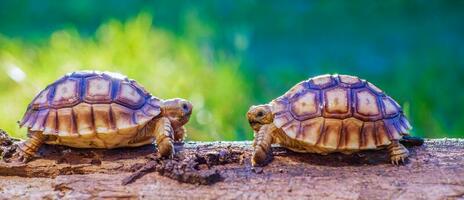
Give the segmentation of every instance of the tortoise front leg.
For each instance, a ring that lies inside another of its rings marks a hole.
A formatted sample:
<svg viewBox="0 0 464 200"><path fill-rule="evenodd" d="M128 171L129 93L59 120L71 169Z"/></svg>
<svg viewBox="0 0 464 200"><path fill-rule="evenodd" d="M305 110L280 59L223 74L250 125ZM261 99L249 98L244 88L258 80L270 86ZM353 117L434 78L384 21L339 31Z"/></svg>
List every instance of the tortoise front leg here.
<svg viewBox="0 0 464 200"><path fill-rule="evenodd" d="M31 160L31 159L36 153L40 147L44 142L46 138L47 137L42 134L42 132L29 132L29 139L25 141L18 144L18 149L17 147L16 153L13 154L12 159L12 160L17 161L24 163L25 163Z"/></svg>
<svg viewBox="0 0 464 200"><path fill-rule="evenodd" d="M271 153L271 146L273 139L273 131L275 130L273 125L263 125L259 130L258 132L255 132L255 137L253 143L253 145L252 166L258 166L264 164L268 159L268 155L272 154Z"/></svg>
<svg viewBox="0 0 464 200"><path fill-rule="evenodd" d="M401 144L400 144L398 140L393 140L391 144L387 147L389 154L390 159L392 164L398 165L401 163L403 163L404 165L405 158L406 160L409 155L409 151Z"/></svg>
<svg viewBox="0 0 464 200"><path fill-rule="evenodd" d="M178 143L182 143L183 142L186 135L186 131L185 127L182 126L178 128L174 131L174 142Z"/></svg>
<svg viewBox="0 0 464 200"><path fill-rule="evenodd" d="M158 151L161 157L171 157L174 155L173 136L173 129L170 122L167 117L163 117L157 121L156 124L154 132L158 149Z"/></svg>

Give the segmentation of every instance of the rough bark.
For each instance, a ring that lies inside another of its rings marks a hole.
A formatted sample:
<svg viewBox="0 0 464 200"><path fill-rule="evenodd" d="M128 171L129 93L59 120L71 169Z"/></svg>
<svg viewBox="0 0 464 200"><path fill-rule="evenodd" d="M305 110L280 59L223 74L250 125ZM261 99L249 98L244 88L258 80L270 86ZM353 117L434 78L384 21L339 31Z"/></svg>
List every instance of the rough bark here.
<svg viewBox="0 0 464 200"><path fill-rule="evenodd" d="M268 165L262 168L251 169L250 161L251 149L251 142L188 143L176 146L179 153L173 160L160 160L155 155L153 146L107 150L87 150L45 145L40 149L40 157L24 165L11 163L0 162L0 199L30 198L67 199L99 198L148 199L299 199L303 198L316 199L326 198L337 199L445 199L464 198L464 140L453 139L426 140L423 146L408 148L411 153L409 161L404 166L393 166L388 162L385 150L363 152L351 155L336 154L322 155L294 153L278 147L274 147L274 160Z"/></svg>

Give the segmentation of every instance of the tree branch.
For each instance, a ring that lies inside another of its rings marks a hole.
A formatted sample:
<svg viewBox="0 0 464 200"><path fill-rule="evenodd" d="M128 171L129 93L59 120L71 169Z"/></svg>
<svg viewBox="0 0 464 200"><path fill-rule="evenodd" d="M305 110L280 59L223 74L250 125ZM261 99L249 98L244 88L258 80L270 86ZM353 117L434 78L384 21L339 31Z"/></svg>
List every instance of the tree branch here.
<svg viewBox="0 0 464 200"><path fill-rule="evenodd" d="M386 150L362 152L350 155L332 154L325 156L313 154L303 154L291 152L279 147L273 147L274 160L265 167L252 170L250 162L251 150L251 142L230 142L198 143L192 142L176 146L177 154L172 160L162 160L157 157L153 146L149 145L137 148L128 148L108 150L90 150L44 145L40 151L40 157L24 165L0 162L0 198L127 198L131 199L146 198L191 198L196 199L275 198L280 199L301 198L388 199L393 198L414 199L421 198L438 199L464 197L464 140L456 139L426 140L423 146L408 148L411 153L409 161L403 166L394 166L389 164Z"/></svg>

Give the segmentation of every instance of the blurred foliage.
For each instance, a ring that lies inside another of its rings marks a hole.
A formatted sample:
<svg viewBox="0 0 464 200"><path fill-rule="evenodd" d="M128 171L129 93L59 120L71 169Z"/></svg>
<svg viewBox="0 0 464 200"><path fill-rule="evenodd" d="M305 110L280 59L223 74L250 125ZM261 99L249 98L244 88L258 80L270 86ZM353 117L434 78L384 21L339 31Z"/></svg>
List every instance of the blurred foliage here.
<svg viewBox="0 0 464 200"><path fill-rule="evenodd" d="M428 137L464 137L464 49L464 2L447 0L413 1L396 0L385 2L364 0L344 1L306 1L300 0L285 2L275 0L265 1L233 0L211 1L163 0L150 2L142 0L125 1L121 0L101 0L44 1L19 0L15 1L0 1L0 45L0 70L7 72L0 74L0 102L3 108L0 112L0 127L22 136L25 131L20 131L13 122L19 120L26 106L35 94L55 79L70 71L80 69L94 69L119 71L140 82L155 95L163 98L180 97L191 99L195 105L194 115L189 126L189 139L208 140L239 140L252 138L251 130L247 125L244 115L249 105L265 103L283 93L300 80L323 73L338 73L355 75L368 80L380 87L402 105L414 127L413 134ZM13 81L11 74L20 74L17 69L23 70L26 76L22 81Z"/></svg>

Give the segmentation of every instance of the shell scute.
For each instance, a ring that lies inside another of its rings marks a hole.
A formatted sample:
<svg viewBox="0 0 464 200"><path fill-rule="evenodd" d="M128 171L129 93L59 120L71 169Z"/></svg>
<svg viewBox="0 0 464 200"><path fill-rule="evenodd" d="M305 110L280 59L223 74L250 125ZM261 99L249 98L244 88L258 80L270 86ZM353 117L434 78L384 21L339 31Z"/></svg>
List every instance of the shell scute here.
<svg viewBox="0 0 464 200"><path fill-rule="evenodd" d="M140 93L136 87L127 82L120 82L120 87L116 95L115 100L118 103L128 107L137 109L141 107L144 103L145 101L144 96Z"/></svg>
<svg viewBox="0 0 464 200"><path fill-rule="evenodd" d="M395 126L400 134L400 139L402 135L407 134L409 129L401 123L401 120L397 120L395 124Z"/></svg>
<svg viewBox="0 0 464 200"><path fill-rule="evenodd" d="M350 149L357 149L361 146L360 142L362 137L361 134L363 123L363 122L357 119L353 118L349 118L344 120L343 121L342 131L341 138L339 148L339 149L343 150Z"/></svg>
<svg viewBox="0 0 464 200"><path fill-rule="evenodd" d="M37 114L36 119L34 123L30 129L32 131L43 131L44 127L43 127L46 120L49 112L45 108L45 110L38 111Z"/></svg>
<svg viewBox="0 0 464 200"><path fill-rule="evenodd" d="M373 84L369 82L367 82L367 87L371 89L375 93L378 95L382 95L384 94L382 90Z"/></svg>
<svg viewBox="0 0 464 200"><path fill-rule="evenodd" d="M382 118L382 114L379 105L377 96L372 92L365 88L361 88L363 89L355 90L354 93L354 97L353 102L356 109L356 110L353 114L355 117L365 121L374 121L378 120Z"/></svg>
<svg viewBox="0 0 464 200"><path fill-rule="evenodd" d="M27 112L30 112L27 114L26 115L23 119L22 126L28 127L29 128L33 126L37 118L38 112L39 111L31 111L33 110Z"/></svg>
<svg viewBox="0 0 464 200"><path fill-rule="evenodd" d="M73 112L76 124L77 131L79 135L93 135L95 132L93 121L92 106L89 104L85 103L81 103L73 107Z"/></svg>
<svg viewBox="0 0 464 200"><path fill-rule="evenodd" d="M19 123L20 128L21 127L25 126L29 127L30 122L29 122L33 113L35 112L33 110L30 106L26 111L23 117Z"/></svg>
<svg viewBox="0 0 464 200"><path fill-rule="evenodd" d="M317 117L317 118L306 120L301 122L301 130L296 139L303 141L311 145L315 145L318 141L323 128L324 121L324 117Z"/></svg>
<svg viewBox="0 0 464 200"><path fill-rule="evenodd" d="M271 102L271 109L272 113L276 113L287 112L288 110L289 103L283 98L277 98Z"/></svg>
<svg viewBox="0 0 464 200"><path fill-rule="evenodd" d="M156 116L160 114L161 112L161 108L158 106L154 106L149 104L147 105L146 105L140 109L141 111L147 115L152 116Z"/></svg>
<svg viewBox="0 0 464 200"><path fill-rule="evenodd" d="M48 99L50 95L51 91L54 88L49 87L39 93L33 101L32 100L31 107L34 109L40 109L40 108L49 106L49 101Z"/></svg>
<svg viewBox="0 0 464 200"><path fill-rule="evenodd" d="M360 149L374 149L377 147L376 144L375 129L374 122L364 122L362 129L362 131Z"/></svg>
<svg viewBox="0 0 464 200"><path fill-rule="evenodd" d="M299 121L297 120L295 120L283 126L282 128L290 138L296 138L298 133L300 132L300 126L301 126Z"/></svg>
<svg viewBox="0 0 464 200"><path fill-rule="evenodd" d="M137 110L134 114L134 120L136 124L144 124L152 119L153 117L144 113L142 110Z"/></svg>
<svg viewBox="0 0 464 200"><path fill-rule="evenodd" d="M342 85L347 87L354 88L360 87L364 85L363 81L357 77L348 75L338 75L339 80Z"/></svg>
<svg viewBox="0 0 464 200"><path fill-rule="evenodd" d="M288 112L281 112L283 113L279 113L275 114L274 119L274 121L273 121L277 128L280 128L290 122L294 120L294 117Z"/></svg>
<svg viewBox="0 0 464 200"><path fill-rule="evenodd" d="M381 100L383 104L382 109L383 107L383 113L385 117L390 118L394 117L399 114L400 110L396 105L392 99L390 97L386 96L387 97L382 97Z"/></svg>
<svg viewBox="0 0 464 200"><path fill-rule="evenodd" d="M84 100L89 103L111 103L112 99L112 83L111 79L106 78L102 76L92 76L85 79L86 90L84 94Z"/></svg>
<svg viewBox="0 0 464 200"><path fill-rule="evenodd" d="M110 134L112 133L116 133L117 131L115 126L110 104L94 104L92 105L93 113L94 117L93 115L95 129L98 134L102 134L106 133Z"/></svg>
<svg viewBox="0 0 464 200"><path fill-rule="evenodd" d="M320 92L316 90L305 90L304 92L299 94L299 95L294 96L294 98L290 99L291 105L291 111L294 116L301 121L301 120L305 120L312 117L319 116L321 112L319 98L319 94Z"/></svg>
<svg viewBox="0 0 464 200"><path fill-rule="evenodd" d="M127 108L118 104L113 103L112 105L111 103L111 112L114 119L115 124L119 134L129 134L133 132L134 131L133 127L137 125L134 121L133 118L133 110ZM136 128L135 131L137 130Z"/></svg>
<svg viewBox="0 0 464 200"><path fill-rule="evenodd" d="M325 107L324 106L323 112L323 116L326 117L337 118L342 119L347 118L351 116L351 90L348 89L343 87L335 87L327 89L323 92L323 99Z"/></svg>
<svg viewBox="0 0 464 200"><path fill-rule="evenodd" d="M72 108L62 108L57 110L57 120L58 118L57 134L60 136L78 136L75 125L74 120L75 120L73 114Z"/></svg>
<svg viewBox="0 0 464 200"><path fill-rule="evenodd" d="M406 118L407 117L400 117L400 122L403 127L408 130L412 129L412 127L409 122Z"/></svg>
<svg viewBox="0 0 464 200"><path fill-rule="evenodd" d="M401 129L398 123L399 123L397 119L387 119L383 121L387 129L389 136L390 139L400 139L402 137L401 134Z"/></svg>
<svg viewBox="0 0 464 200"><path fill-rule="evenodd" d="M134 86L139 89L139 91L143 94L141 95L146 96L150 95L149 92L144 88L146 87L144 87L137 82L133 80L131 80L130 83Z"/></svg>
<svg viewBox="0 0 464 200"><path fill-rule="evenodd" d="M321 137L316 145L320 146L325 148L334 150L337 149L339 144L342 126L342 120L336 119L326 118L324 123L323 132L321 136Z"/></svg>
<svg viewBox="0 0 464 200"><path fill-rule="evenodd" d="M153 97L152 97L146 102L149 102L147 103L153 107L160 109L160 107L161 103L162 103L160 99Z"/></svg>
<svg viewBox="0 0 464 200"><path fill-rule="evenodd" d="M50 109L45 123L44 126L44 134L52 135L56 135L57 133L57 113L55 109Z"/></svg>
<svg viewBox="0 0 464 200"><path fill-rule="evenodd" d="M380 120L375 122L376 138L376 146L385 146L391 143L389 133L388 135L388 130L387 130L383 121L384 120Z"/></svg>
<svg viewBox="0 0 464 200"><path fill-rule="evenodd" d="M63 107L67 107L75 105L80 102L80 79L76 79L71 77L61 82L57 83L56 82L54 95L51 101L51 105L57 108Z"/></svg>
<svg viewBox="0 0 464 200"><path fill-rule="evenodd" d="M329 74L325 74L325 75L316 76L316 77L309 79L308 84L310 88L315 89L324 89L332 86L336 84L336 80L330 75Z"/></svg>

